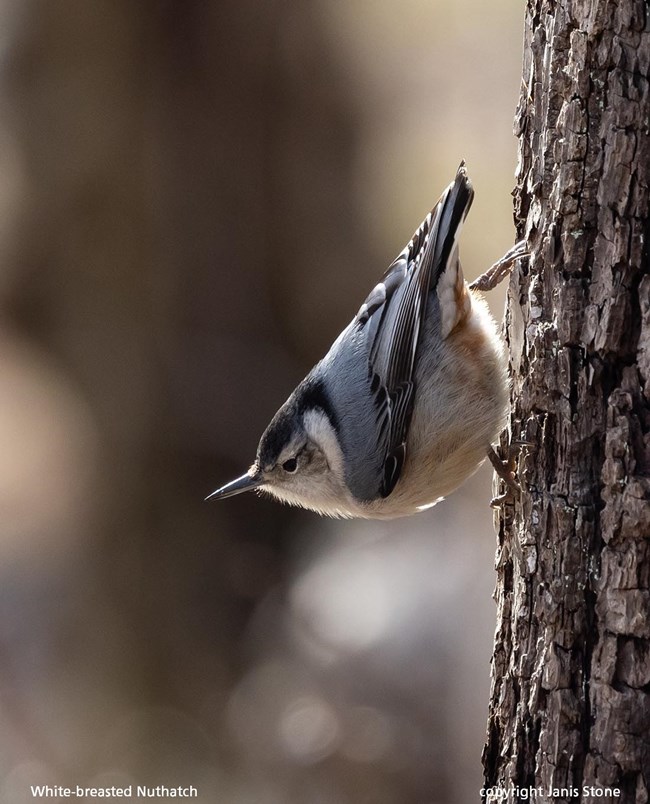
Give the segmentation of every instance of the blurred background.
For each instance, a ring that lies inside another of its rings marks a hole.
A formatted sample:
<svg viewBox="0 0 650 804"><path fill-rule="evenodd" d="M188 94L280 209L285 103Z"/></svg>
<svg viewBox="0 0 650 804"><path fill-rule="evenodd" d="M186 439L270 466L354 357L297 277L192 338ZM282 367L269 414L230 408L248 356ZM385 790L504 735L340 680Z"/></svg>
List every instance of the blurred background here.
<svg viewBox="0 0 650 804"><path fill-rule="evenodd" d="M200 801L229 804L453 804L478 799L494 619L491 472L485 467L451 498L417 517L386 524L328 521L249 494L210 506L203 496L247 468L268 419L349 320L372 285L408 239L465 158L477 193L460 249L468 278L479 274L514 242L510 199L516 155L512 124L520 83L522 10L508 0L482 4L467 0L158 0L1 0L0 13L0 802L31 802L31 784L196 786ZM493 311L501 319L504 295L492 294Z"/></svg>

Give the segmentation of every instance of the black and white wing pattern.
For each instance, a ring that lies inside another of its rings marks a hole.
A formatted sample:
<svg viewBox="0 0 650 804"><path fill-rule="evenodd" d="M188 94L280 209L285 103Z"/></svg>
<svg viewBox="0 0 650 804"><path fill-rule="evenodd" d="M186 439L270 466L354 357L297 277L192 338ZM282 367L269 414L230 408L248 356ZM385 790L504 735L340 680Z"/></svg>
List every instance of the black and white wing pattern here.
<svg viewBox="0 0 650 804"><path fill-rule="evenodd" d="M421 330L426 315L428 299L448 265L451 258L455 259L457 235L473 201L473 190L462 163L454 180L418 229L409 243L387 270L381 281L371 292L356 316L355 324L366 329L366 342L369 346L368 367L377 419L378 445L383 456L383 470L378 494L385 498L392 492L400 476L406 455L406 441L413 408L415 359Z"/></svg>

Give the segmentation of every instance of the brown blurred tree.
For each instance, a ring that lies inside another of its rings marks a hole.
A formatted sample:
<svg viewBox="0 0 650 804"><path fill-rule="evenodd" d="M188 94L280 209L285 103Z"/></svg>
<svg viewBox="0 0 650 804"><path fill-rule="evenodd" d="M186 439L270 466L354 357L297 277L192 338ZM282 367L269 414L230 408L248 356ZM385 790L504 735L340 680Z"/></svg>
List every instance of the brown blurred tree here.
<svg viewBox="0 0 650 804"><path fill-rule="evenodd" d="M515 196L517 232L528 241L533 256L511 281L506 324L513 376L511 438L532 443L519 462L523 493L501 516L497 562L498 623L492 666L492 687L484 765L486 787L563 789L552 801L591 801L582 786L620 787L618 802L647 802L650 777L650 262L648 253L650 160L650 19L644 0L577 0L562 5L549 0L528 0L522 90L516 125L519 138L518 186Z"/></svg>

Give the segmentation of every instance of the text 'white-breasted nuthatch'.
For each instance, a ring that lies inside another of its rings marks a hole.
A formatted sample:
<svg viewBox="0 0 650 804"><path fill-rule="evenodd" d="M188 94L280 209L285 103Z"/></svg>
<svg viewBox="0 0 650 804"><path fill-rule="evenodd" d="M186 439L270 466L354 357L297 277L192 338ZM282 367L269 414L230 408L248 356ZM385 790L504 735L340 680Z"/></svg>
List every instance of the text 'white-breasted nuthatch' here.
<svg viewBox="0 0 650 804"><path fill-rule="evenodd" d="M462 163L455 179L359 309L353 320L275 415L260 439L256 459L246 474L215 491L207 499L219 499L257 488L283 501L335 517L395 518L428 508L457 488L483 461L504 424L508 406L508 384L503 344L495 323L478 291L492 288L526 252L521 242L472 285L465 283L458 255L457 237L473 200L473 189Z"/></svg>

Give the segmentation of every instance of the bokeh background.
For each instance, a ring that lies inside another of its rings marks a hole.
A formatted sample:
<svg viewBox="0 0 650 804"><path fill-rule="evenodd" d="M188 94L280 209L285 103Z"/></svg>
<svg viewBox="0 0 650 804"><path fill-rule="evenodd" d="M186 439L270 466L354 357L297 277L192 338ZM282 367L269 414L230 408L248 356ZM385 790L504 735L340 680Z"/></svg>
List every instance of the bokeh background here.
<svg viewBox="0 0 650 804"><path fill-rule="evenodd" d="M516 150L511 125L520 83L522 9L508 0L401 0L1 0L0 13L0 802L32 802L29 784L197 786L200 801L236 804L452 804L478 799L494 617L491 474L485 467L450 499L418 517L386 524L329 521L249 495L205 505L204 494L247 468L270 416L356 311L363 297L410 236L465 157L478 194L461 245L466 274L473 278L513 244L511 197ZM504 296L494 293L494 312L500 319Z"/></svg>

